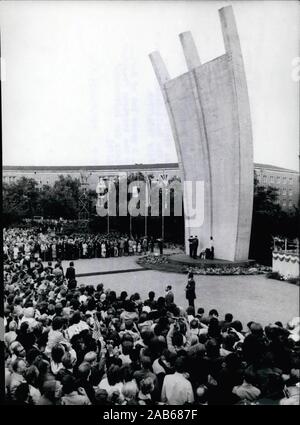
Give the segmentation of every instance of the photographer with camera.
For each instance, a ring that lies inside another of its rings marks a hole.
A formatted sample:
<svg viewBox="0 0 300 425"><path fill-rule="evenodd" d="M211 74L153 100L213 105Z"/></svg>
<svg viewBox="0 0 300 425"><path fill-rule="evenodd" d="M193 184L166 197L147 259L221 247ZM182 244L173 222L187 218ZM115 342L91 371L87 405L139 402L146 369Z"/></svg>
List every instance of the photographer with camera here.
<svg viewBox="0 0 300 425"><path fill-rule="evenodd" d="M171 324L169 331L167 335L167 346L169 351L173 353L177 353L181 351L188 351L191 345L191 336L190 327L188 321L184 317L178 316L180 317L174 317L174 323Z"/></svg>

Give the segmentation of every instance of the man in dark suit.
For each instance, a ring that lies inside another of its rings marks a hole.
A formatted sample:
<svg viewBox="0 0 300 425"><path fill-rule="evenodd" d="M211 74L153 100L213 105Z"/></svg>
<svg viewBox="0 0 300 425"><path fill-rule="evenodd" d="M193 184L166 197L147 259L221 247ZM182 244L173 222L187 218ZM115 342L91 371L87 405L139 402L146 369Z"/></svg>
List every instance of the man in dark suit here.
<svg viewBox="0 0 300 425"><path fill-rule="evenodd" d="M70 261L69 266L66 271L66 278L68 281L75 280L76 276L76 272L74 267L74 263Z"/></svg>
<svg viewBox="0 0 300 425"><path fill-rule="evenodd" d="M194 237L193 246L193 258L196 259L197 257L197 253L199 242L198 237L196 236Z"/></svg>
<svg viewBox="0 0 300 425"><path fill-rule="evenodd" d="M189 240L188 238L189 246L189 255L192 259L193 255L193 251L194 237L192 236L190 236Z"/></svg>

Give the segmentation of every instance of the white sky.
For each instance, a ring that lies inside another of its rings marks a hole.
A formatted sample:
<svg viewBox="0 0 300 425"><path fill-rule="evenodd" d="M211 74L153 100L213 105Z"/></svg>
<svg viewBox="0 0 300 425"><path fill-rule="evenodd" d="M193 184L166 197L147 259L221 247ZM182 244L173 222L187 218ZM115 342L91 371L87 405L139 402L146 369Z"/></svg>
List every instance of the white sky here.
<svg viewBox="0 0 300 425"><path fill-rule="evenodd" d="M172 77L187 71L178 35L184 31L192 31L202 63L224 53L218 9L228 4L233 4L244 58L250 100L254 141L254 160L290 168L298 169L299 115L298 84L292 80L292 60L299 55L299 4L295 1L160 1L83 2L34 1L0 2L1 43L7 78L2 83L3 165L94 165L167 162L177 162L177 157L166 111L148 54L159 49Z"/></svg>

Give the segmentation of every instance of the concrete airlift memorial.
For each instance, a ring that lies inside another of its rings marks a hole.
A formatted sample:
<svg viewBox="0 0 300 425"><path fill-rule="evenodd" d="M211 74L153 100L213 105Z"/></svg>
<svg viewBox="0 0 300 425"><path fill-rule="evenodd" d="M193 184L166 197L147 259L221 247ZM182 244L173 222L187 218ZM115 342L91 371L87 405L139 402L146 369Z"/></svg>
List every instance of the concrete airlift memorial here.
<svg viewBox="0 0 300 425"><path fill-rule="evenodd" d="M253 149L250 110L245 72L239 38L232 7L228 6L219 10L225 48L224 54L202 65L190 31L179 35L189 71L172 80L158 51L149 55L162 92L171 125L180 167L184 181L192 181L200 195L204 191L204 210L194 212L192 192L184 190L185 230L185 245L187 255L189 248L188 240L190 236L198 236L200 250L209 246L211 236L213 237L214 255L216 259L238 262L243 262L248 260L252 216L253 198ZM195 182L203 182L205 188L201 190L201 184Z"/></svg>

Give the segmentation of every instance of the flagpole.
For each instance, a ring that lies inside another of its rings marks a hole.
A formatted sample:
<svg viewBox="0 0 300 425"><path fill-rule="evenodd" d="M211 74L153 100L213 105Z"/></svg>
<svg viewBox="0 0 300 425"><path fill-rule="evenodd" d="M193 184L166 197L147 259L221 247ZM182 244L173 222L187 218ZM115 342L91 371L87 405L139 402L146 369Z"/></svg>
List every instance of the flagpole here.
<svg viewBox="0 0 300 425"><path fill-rule="evenodd" d="M108 207L107 222L107 233L109 234L110 223L109 222L109 182L108 184Z"/></svg>
<svg viewBox="0 0 300 425"><path fill-rule="evenodd" d="M146 182L145 191L145 235L147 238L147 221L148 209L147 211L148 207L148 198L147 200L148 195L147 191L148 189L147 184L148 186L148 178L146 173L145 178L145 184Z"/></svg>

